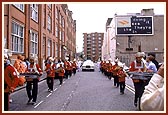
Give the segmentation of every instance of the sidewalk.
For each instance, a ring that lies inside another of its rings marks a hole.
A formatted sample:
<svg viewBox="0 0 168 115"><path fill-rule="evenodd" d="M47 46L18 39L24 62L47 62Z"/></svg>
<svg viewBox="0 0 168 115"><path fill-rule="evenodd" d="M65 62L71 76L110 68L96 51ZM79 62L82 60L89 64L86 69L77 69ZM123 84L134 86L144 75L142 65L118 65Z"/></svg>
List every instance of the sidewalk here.
<svg viewBox="0 0 168 115"><path fill-rule="evenodd" d="M26 83L22 86L18 86L15 90L14 92L24 88L26 87ZM40 81L39 82L44 80L46 77L46 72L43 72L42 76L40 77Z"/></svg>

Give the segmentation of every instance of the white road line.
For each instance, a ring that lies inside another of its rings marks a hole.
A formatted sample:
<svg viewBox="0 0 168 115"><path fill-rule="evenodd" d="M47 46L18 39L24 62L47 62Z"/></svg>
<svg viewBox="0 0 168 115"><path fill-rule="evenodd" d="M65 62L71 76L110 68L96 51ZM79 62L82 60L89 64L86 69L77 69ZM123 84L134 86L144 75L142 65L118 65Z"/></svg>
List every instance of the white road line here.
<svg viewBox="0 0 168 115"><path fill-rule="evenodd" d="M35 106L33 107L36 108L42 103L44 102L42 101L41 101Z"/></svg>
<svg viewBox="0 0 168 115"><path fill-rule="evenodd" d="M58 89L56 88L53 90L56 91Z"/></svg>
<svg viewBox="0 0 168 115"><path fill-rule="evenodd" d="M130 86L126 84L126 88L134 94L135 94L135 92L134 88L133 88Z"/></svg>
<svg viewBox="0 0 168 115"><path fill-rule="evenodd" d="M45 97L49 97L52 93L50 93Z"/></svg>

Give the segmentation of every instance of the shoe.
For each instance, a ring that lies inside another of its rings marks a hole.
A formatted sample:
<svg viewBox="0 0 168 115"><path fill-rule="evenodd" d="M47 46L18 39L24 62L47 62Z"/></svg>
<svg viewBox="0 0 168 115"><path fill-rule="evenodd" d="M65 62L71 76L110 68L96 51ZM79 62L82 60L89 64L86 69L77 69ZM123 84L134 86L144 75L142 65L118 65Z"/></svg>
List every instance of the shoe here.
<svg viewBox="0 0 168 115"><path fill-rule="evenodd" d="M136 102L134 103L135 107L137 107L137 103Z"/></svg>
<svg viewBox="0 0 168 115"><path fill-rule="evenodd" d="M48 89L48 92L52 91L50 90L52 89Z"/></svg>
<svg viewBox="0 0 168 115"><path fill-rule="evenodd" d="M123 95L125 93L121 92L120 91L120 95Z"/></svg>
<svg viewBox="0 0 168 115"><path fill-rule="evenodd" d="M30 103L32 100L32 98L30 98L27 103L27 104L31 104Z"/></svg>
<svg viewBox="0 0 168 115"><path fill-rule="evenodd" d="M33 102L30 104L35 105L36 105L36 102Z"/></svg>
<svg viewBox="0 0 168 115"><path fill-rule="evenodd" d="M54 91L50 90L50 94L51 93Z"/></svg>

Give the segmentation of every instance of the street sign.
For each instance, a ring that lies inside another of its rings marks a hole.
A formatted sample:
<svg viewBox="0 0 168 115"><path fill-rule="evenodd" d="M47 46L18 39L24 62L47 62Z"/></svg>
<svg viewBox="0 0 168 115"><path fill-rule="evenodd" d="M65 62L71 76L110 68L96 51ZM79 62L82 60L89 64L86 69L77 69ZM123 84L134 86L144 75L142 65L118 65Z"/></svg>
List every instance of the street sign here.
<svg viewBox="0 0 168 115"><path fill-rule="evenodd" d="M153 35L153 29L154 31L153 24L153 16L127 16L123 17L116 17L116 35Z"/></svg>

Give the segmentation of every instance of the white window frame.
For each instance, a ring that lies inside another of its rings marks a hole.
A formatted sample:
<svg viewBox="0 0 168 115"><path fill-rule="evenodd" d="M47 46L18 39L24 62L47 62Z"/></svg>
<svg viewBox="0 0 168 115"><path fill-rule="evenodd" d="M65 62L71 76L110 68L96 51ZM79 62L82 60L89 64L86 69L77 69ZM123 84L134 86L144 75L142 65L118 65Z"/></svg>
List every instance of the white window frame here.
<svg viewBox="0 0 168 115"><path fill-rule="evenodd" d="M24 26L14 21L12 21L12 26L11 30L12 28L11 35L11 48L12 52L14 52L23 53L24 51Z"/></svg>
<svg viewBox="0 0 168 115"><path fill-rule="evenodd" d="M52 4L47 4L47 6L51 9L52 8Z"/></svg>
<svg viewBox="0 0 168 115"><path fill-rule="evenodd" d="M50 32L51 30L51 18L49 14L48 17L47 24L47 28Z"/></svg>
<svg viewBox="0 0 168 115"><path fill-rule="evenodd" d="M47 52L48 56L51 56L51 44L52 42L50 38L49 38L47 42Z"/></svg>
<svg viewBox="0 0 168 115"><path fill-rule="evenodd" d="M62 31L60 29L59 34L60 32L59 36L60 35L59 39L62 40Z"/></svg>
<svg viewBox="0 0 168 115"><path fill-rule="evenodd" d="M55 45L55 52L56 50L55 57L58 57L58 45L59 44L55 43L56 47Z"/></svg>
<svg viewBox="0 0 168 115"><path fill-rule="evenodd" d="M45 46L46 48L46 38L47 37L43 36L42 47L42 54L45 55L46 53Z"/></svg>
<svg viewBox="0 0 168 115"><path fill-rule="evenodd" d="M31 37L30 41L31 45L30 47L31 49L30 50L31 54L38 54L38 33L33 31L31 33Z"/></svg>
<svg viewBox="0 0 168 115"><path fill-rule="evenodd" d="M59 14L57 6L55 9L55 16L58 21Z"/></svg>
<svg viewBox="0 0 168 115"><path fill-rule="evenodd" d="M34 21L38 22L38 4L31 4L31 17Z"/></svg>
<svg viewBox="0 0 168 115"><path fill-rule="evenodd" d="M57 39L59 36L58 37L59 33L58 24L57 23L55 27L56 35Z"/></svg>
<svg viewBox="0 0 168 115"><path fill-rule="evenodd" d="M66 32L62 31L61 34L62 38L61 36L63 43L64 41L64 33Z"/></svg>
<svg viewBox="0 0 168 115"><path fill-rule="evenodd" d="M24 12L24 4L12 4L21 11Z"/></svg>

